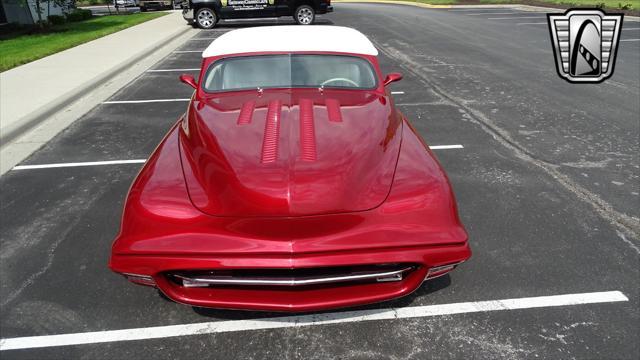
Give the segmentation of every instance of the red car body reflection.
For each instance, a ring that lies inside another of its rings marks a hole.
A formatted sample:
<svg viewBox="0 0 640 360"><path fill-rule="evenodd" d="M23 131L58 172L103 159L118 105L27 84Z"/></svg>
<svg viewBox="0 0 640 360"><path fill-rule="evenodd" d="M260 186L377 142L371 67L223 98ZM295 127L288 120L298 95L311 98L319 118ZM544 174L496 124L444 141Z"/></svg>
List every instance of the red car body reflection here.
<svg viewBox="0 0 640 360"><path fill-rule="evenodd" d="M397 108L383 82L376 56L348 54L363 57L373 65L380 84L373 90L292 88L207 93L200 87L196 90L186 112L164 138L138 175L127 196L121 230L113 245L109 268L136 283L155 286L175 302L204 307L284 311L309 311L377 302L409 294L420 286L425 279L443 275L470 257L467 235L458 217L455 200L446 175L429 149ZM203 70L217 60L218 56L204 59Z"/></svg>

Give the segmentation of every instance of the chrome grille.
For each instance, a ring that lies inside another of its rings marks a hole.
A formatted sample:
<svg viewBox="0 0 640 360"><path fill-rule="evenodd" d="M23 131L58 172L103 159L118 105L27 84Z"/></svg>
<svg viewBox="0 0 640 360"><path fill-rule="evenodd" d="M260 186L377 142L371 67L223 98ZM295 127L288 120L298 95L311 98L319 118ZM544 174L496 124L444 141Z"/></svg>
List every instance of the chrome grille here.
<svg viewBox="0 0 640 360"><path fill-rule="evenodd" d="M220 271L190 271L176 272L168 274L175 282L185 287L232 286L267 286L286 287L307 286L328 284L362 282L387 282L400 281L417 266L404 264L398 265L389 265L358 267L324 268L294 269L263 269Z"/></svg>

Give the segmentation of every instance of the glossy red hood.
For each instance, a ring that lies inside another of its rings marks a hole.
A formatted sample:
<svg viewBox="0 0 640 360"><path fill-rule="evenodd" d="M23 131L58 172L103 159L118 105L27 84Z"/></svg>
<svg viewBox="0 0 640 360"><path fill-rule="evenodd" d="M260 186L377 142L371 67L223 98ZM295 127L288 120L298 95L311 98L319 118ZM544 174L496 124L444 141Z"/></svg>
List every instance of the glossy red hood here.
<svg viewBox="0 0 640 360"><path fill-rule="evenodd" d="M379 206L388 195L392 182L399 151L402 123L386 97L374 92L338 90L297 89L293 90L267 90L262 93L251 91L209 95L205 99L192 101L181 131L181 153L183 168L190 197L194 205L205 213L218 216L295 216L368 210Z"/></svg>

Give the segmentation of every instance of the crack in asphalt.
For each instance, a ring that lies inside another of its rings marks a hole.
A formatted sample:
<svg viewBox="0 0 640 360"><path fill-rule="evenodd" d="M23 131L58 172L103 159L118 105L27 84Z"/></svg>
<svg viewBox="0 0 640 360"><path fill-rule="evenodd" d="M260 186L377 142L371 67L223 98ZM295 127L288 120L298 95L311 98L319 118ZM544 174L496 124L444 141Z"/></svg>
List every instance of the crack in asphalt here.
<svg viewBox="0 0 640 360"><path fill-rule="evenodd" d="M69 206L61 209L67 213L79 214L65 226L65 229L49 247L46 252L45 263L38 271L32 274L25 280L21 282L19 286L9 293L0 303L0 307L4 308L13 301L25 290L31 286L50 269L53 264L57 248L67 239L69 235L83 219L83 214L91 208L95 202L103 196L106 190L98 190L93 193L97 196L88 197L88 201L84 202L75 200L68 202L76 206L75 210L70 210ZM52 218L60 215L59 213L46 214ZM83 194L80 190L76 194Z"/></svg>
<svg viewBox="0 0 640 360"><path fill-rule="evenodd" d="M422 66L419 62L415 61L408 55L403 53L396 49L382 44L370 35L371 40L381 52L390 58L395 59L401 67L414 76L438 96L464 112L488 134L506 148L513 152L517 158L540 168L548 175L552 177L566 189L584 202L592 206L600 216L613 225L623 233L635 239L640 239L640 220L616 210L598 195L590 191L559 171L559 165L541 159L511 137L509 133L495 124L492 120L480 111L474 109L467 105L467 101L449 93L432 80L421 71ZM626 242L634 250L639 253L637 248L628 238Z"/></svg>

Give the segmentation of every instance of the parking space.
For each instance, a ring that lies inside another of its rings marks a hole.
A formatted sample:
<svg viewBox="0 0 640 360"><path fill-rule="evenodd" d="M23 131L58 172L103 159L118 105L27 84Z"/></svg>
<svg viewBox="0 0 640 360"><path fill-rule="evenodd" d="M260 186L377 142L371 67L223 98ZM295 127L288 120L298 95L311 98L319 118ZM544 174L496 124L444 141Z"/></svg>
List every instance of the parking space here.
<svg viewBox="0 0 640 360"><path fill-rule="evenodd" d="M180 73L198 73L200 53L215 36L244 25L231 24L199 33L107 101L93 109L20 165L113 161L133 162L94 166L13 170L0 178L1 255L1 338L72 334L70 345L36 349L26 339L24 349L2 351L2 358L278 358L638 358L639 289L637 209L640 60L636 42L621 44L616 75L606 84L575 87L556 77L547 28L535 23L547 15L500 8L486 9L431 10L389 5L337 4L335 13L326 17L325 22L355 27L369 36L379 49L384 72L401 71L405 78L391 87L397 105L431 146L445 146L434 151L454 186L461 218L470 235L473 259L449 275L428 283L406 298L375 305L308 316L198 309L170 302L149 288L133 286L106 268L111 242L118 230L124 196L140 165L185 110L191 89L177 80ZM623 39L634 39L637 23L625 23ZM39 340L62 345L63 339L46 337ZM165 326L191 324L201 327L161 328ZM83 344L81 333L96 331ZM281 20L257 24L287 23ZM114 342L99 343L103 337ZM560 301L556 295L570 295Z"/></svg>
<svg viewBox="0 0 640 360"><path fill-rule="evenodd" d="M548 31L548 25L546 17L547 12L541 11L521 10L502 8L486 8L484 9L450 9L449 12L459 15L474 17L496 23L505 23L508 25L525 26L530 30L537 29ZM640 22L635 18L626 18L623 24L621 39L622 42L631 42L640 41ZM562 13L563 10L549 11L549 13Z"/></svg>

